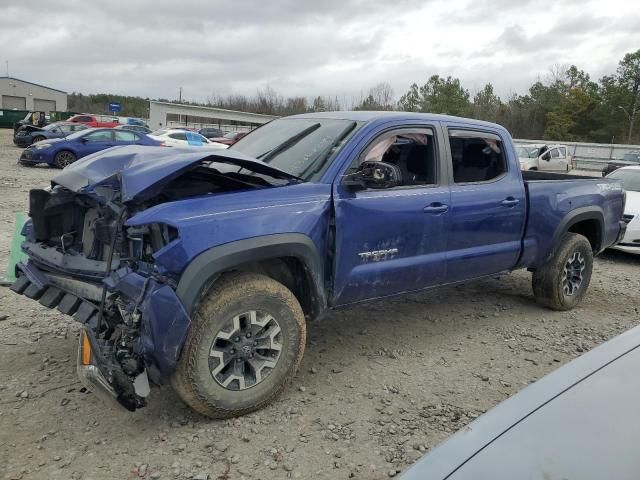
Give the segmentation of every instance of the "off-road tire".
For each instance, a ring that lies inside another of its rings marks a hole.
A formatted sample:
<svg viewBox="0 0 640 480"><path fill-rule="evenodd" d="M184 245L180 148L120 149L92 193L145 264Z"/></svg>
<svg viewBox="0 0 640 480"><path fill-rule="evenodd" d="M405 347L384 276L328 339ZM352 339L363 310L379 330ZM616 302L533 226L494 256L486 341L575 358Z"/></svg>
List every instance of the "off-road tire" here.
<svg viewBox="0 0 640 480"><path fill-rule="evenodd" d="M587 238L582 235L574 233L566 233L561 239L551 259L542 267L534 271L532 279L532 285L535 298L539 303L552 310L565 311L573 308L580 303L588 288L592 274L593 262L593 250ZM580 284L575 293L569 295L565 294L563 277L565 266L577 253L584 261L584 268L581 274L582 278Z"/></svg>
<svg viewBox="0 0 640 480"><path fill-rule="evenodd" d="M55 167L62 169L71 164L75 162L78 159L74 153L67 150L62 150L55 155L53 163L54 163Z"/></svg>
<svg viewBox="0 0 640 480"><path fill-rule="evenodd" d="M184 402L197 412L212 418L227 418L246 414L264 407L275 399L293 379L303 356L306 339L306 325L302 308L292 292L280 283L264 275L254 273L232 272L221 277L206 293L192 317L192 324L175 371L171 378L173 388ZM270 374L259 383L244 390L234 391L225 388L215 380L209 366L209 357L213 342L219 332L230 319L249 310L259 310L267 312L278 320L282 335L282 349L277 362Z"/></svg>

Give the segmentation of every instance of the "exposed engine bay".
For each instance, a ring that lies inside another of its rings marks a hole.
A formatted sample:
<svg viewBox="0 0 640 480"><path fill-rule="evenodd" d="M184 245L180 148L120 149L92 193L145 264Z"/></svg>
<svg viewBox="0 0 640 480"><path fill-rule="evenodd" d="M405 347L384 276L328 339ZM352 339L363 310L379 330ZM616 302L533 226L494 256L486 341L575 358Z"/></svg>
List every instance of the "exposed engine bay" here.
<svg viewBox="0 0 640 480"><path fill-rule="evenodd" d="M30 261L18 265L19 276L12 289L75 318L85 326L81 344L83 364L78 366L88 368L84 379L90 383L89 389L95 390L97 386L114 397L127 409L134 410L145 405L145 398L149 391L149 381L160 384L173 372L190 325L190 318L174 292L179 278L156 263L153 255L179 238L179 231L171 225L155 224L128 226L126 222L138 213L163 203L245 189L265 188L277 185L279 180L251 172L241 174L237 166L221 165L203 161L139 199L122 202L119 183L113 182L77 192L55 183L51 189L30 191L29 215L31 219L23 230L26 240L22 246Z"/></svg>

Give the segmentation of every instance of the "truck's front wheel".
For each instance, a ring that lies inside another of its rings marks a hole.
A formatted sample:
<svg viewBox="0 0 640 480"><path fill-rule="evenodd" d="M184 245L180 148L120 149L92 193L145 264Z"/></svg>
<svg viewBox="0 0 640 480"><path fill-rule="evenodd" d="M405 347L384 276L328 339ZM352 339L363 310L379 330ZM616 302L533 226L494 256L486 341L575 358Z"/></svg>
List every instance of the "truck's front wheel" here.
<svg viewBox="0 0 640 480"><path fill-rule="evenodd" d="M587 290L591 279L593 264L593 252L589 241L582 235L574 233L566 233L562 238L553 256L546 265L534 271L532 280L533 290L537 301L549 308L556 310L569 310L573 308L581 301Z"/></svg>
<svg viewBox="0 0 640 480"><path fill-rule="evenodd" d="M213 418L225 418L245 414L265 406L277 396L293 378L303 356L306 338L306 324L300 304L290 290L277 281L260 274L235 272L225 275L210 289L192 317L191 330L185 343L176 371L172 377L172 385L183 401L196 411Z"/></svg>

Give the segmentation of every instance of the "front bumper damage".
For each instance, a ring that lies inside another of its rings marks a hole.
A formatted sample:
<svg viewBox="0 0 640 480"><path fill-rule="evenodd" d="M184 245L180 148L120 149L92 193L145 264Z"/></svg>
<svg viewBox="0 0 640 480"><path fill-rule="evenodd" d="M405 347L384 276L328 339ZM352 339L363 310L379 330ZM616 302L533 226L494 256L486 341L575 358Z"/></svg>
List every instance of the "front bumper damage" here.
<svg viewBox="0 0 640 480"><path fill-rule="evenodd" d="M105 278L101 285L81 282L83 289L71 279L29 261L17 265L17 279L11 287L13 291L38 301L48 308L56 308L83 324L77 365L79 377L84 385L103 399L116 400L118 404L132 411L145 405L145 397L149 394L148 379L157 384L163 383L175 369L185 339L192 321L171 287L154 278L135 272L128 267L121 268ZM102 288L106 289L107 301L103 307L104 320L100 318L100 303L96 295ZM106 317L118 315L120 321L118 325L110 325Z"/></svg>

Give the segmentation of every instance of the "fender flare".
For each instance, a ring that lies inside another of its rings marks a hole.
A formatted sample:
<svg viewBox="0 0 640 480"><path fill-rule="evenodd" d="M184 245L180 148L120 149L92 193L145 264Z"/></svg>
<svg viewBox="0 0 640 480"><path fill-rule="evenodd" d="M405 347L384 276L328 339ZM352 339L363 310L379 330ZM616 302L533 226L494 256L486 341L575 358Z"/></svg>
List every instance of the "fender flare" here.
<svg viewBox="0 0 640 480"><path fill-rule="evenodd" d="M176 293L189 315L191 315L203 291L218 274L243 264L285 257L296 257L303 265L310 285L313 291L311 301L314 313L318 314L327 308L327 302L324 287L323 262L314 243L308 236L297 233L283 233L249 238L228 243L211 248L198 255L187 267L181 276L177 287Z"/></svg>
<svg viewBox="0 0 640 480"><path fill-rule="evenodd" d="M551 248L549 253L544 260L548 261L551 257L559 244L561 238L565 233L569 231L572 226L582 221L589 220L596 220L600 227L600 244L595 247L594 251L596 254L600 252L602 247L602 243L605 237L605 223L603 211L598 207L591 206L578 208L568 213L562 220L556 229L552 239Z"/></svg>

